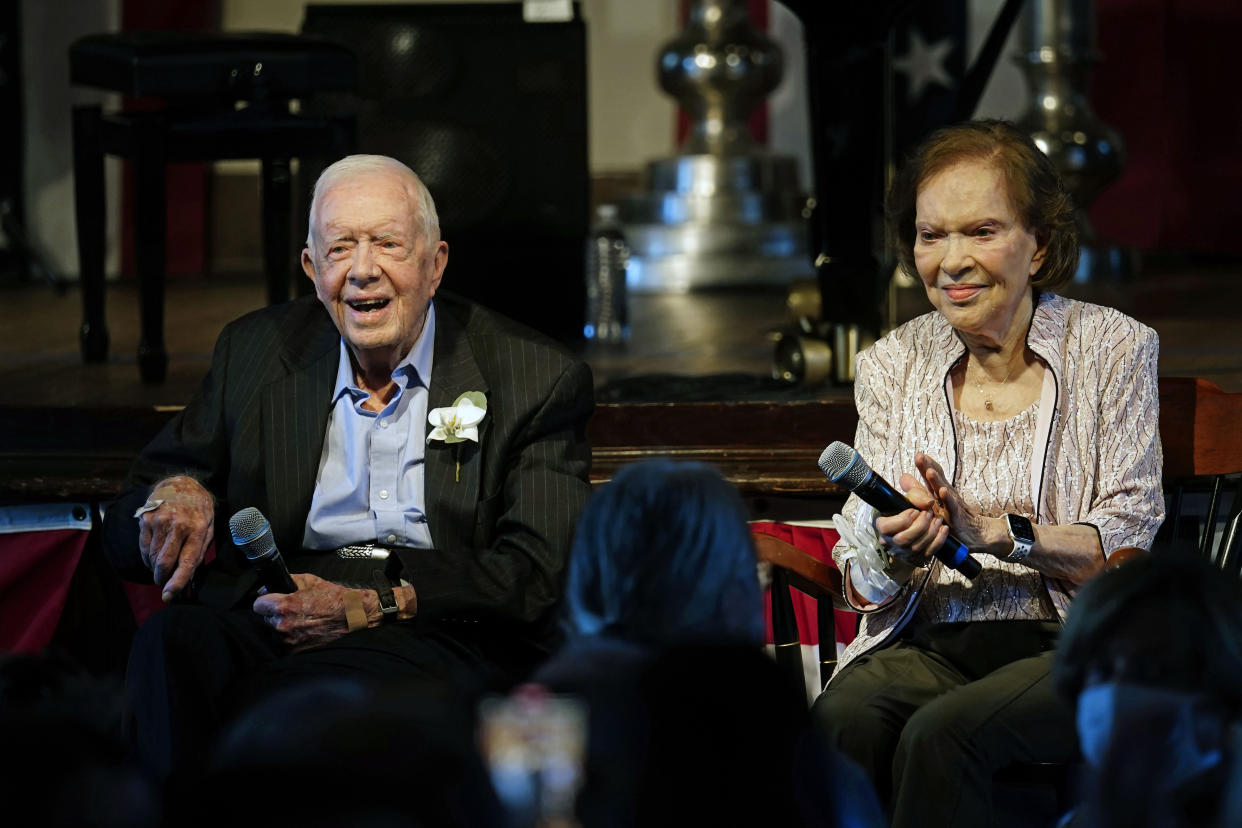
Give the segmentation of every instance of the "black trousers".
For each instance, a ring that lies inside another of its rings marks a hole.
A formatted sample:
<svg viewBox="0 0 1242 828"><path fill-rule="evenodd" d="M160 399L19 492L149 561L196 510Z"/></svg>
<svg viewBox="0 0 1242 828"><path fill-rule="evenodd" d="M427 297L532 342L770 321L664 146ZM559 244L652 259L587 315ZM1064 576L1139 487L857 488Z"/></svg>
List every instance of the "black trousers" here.
<svg viewBox="0 0 1242 828"><path fill-rule="evenodd" d="M813 706L812 718L838 748L864 768L892 814L893 826L987 826L992 820L991 778L996 770L1015 762L1063 762L1075 757L1077 742L1073 708L1055 693L1050 674L1058 625L1054 622L1001 622L932 625L904 630L895 644L857 659L835 677Z"/></svg>
<svg viewBox="0 0 1242 828"><path fill-rule="evenodd" d="M250 608L223 610L197 605L172 605L158 612L139 629L131 651L127 674L137 751L141 761L160 779L167 779L173 771L192 773L206 762L217 731L249 703L273 691L310 677L352 677L372 681L424 679L451 683L467 694L504 690L527 675L546 653L531 643L483 622L441 622L413 619L349 633L328 644L300 652L291 652Z"/></svg>

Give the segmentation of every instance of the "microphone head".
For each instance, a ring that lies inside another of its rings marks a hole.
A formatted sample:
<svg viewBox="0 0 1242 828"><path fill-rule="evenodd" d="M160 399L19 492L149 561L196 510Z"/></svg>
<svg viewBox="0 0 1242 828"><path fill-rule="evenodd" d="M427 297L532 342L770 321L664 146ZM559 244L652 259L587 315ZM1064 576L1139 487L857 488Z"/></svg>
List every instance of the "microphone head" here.
<svg viewBox="0 0 1242 828"><path fill-rule="evenodd" d="M819 460L819 466L824 474L834 483L841 483L852 491L867 480L872 471L855 449L840 441L836 441L827 447L822 453Z"/></svg>
<svg viewBox="0 0 1242 828"><path fill-rule="evenodd" d="M269 522L259 510L253 507L246 507L233 515L228 522L234 544L241 549L249 560L256 560L270 555L276 549Z"/></svg>

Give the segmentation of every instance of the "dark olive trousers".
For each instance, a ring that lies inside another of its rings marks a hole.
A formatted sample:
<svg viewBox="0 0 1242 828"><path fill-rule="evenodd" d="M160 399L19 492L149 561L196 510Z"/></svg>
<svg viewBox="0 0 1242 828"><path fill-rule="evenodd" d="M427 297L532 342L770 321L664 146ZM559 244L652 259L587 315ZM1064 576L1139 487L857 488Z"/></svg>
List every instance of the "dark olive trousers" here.
<svg viewBox="0 0 1242 828"><path fill-rule="evenodd" d="M891 814L894 826L951 826L970 828L992 824L992 773L1014 762L1064 762L1077 755L1073 708L1054 692L1050 674L1058 625L1053 622L1014 621L938 624L904 630L895 644L854 660L831 682L813 706L812 717L839 749L865 769Z"/></svg>

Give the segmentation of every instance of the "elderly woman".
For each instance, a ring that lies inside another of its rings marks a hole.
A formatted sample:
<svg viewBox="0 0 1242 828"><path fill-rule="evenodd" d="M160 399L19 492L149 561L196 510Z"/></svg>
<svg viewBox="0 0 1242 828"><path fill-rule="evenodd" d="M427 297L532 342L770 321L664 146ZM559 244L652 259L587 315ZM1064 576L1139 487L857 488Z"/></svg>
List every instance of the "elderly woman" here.
<svg viewBox="0 0 1242 828"><path fill-rule="evenodd" d="M1157 387L1158 341L1154 331L1114 310L1062 298L1050 292L1070 282L1078 258L1073 209L1052 163L1027 137L1003 122L973 122L937 131L916 151L889 193L888 218L902 268L920 279L935 310L905 324L859 355L856 366L857 450L881 476L901 483L913 507L884 517L852 496L837 521L843 537L833 553L845 576L846 600L864 615L858 638L846 650L812 713L838 747L865 767L891 808L894 825L983 825L990 821L992 773L1016 761L1062 761L1076 754L1073 712L1058 699L1049 676L1057 634L1076 587L1104 567L1109 554L1122 546L1149 546L1163 518ZM932 558L950 533L969 546L983 567L972 581Z"/></svg>

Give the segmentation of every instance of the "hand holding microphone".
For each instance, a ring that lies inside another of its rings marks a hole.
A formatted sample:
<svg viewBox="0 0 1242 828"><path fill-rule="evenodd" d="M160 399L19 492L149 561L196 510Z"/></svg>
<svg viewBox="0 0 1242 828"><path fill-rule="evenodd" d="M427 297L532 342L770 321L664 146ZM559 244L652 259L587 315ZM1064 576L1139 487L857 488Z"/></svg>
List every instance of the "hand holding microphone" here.
<svg viewBox="0 0 1242 828"><path fill-rule="evenodd" d="M894 515L915 507L912 503L872 470L855 450L838 440L825 449L819 460L820 468L829 479L846 486L861 499L875 508L882 515ZM942 544L933 554L944 563L970 579L977 577L981 570L979 562L971 556L968 547L950 533Z"/></svg>

